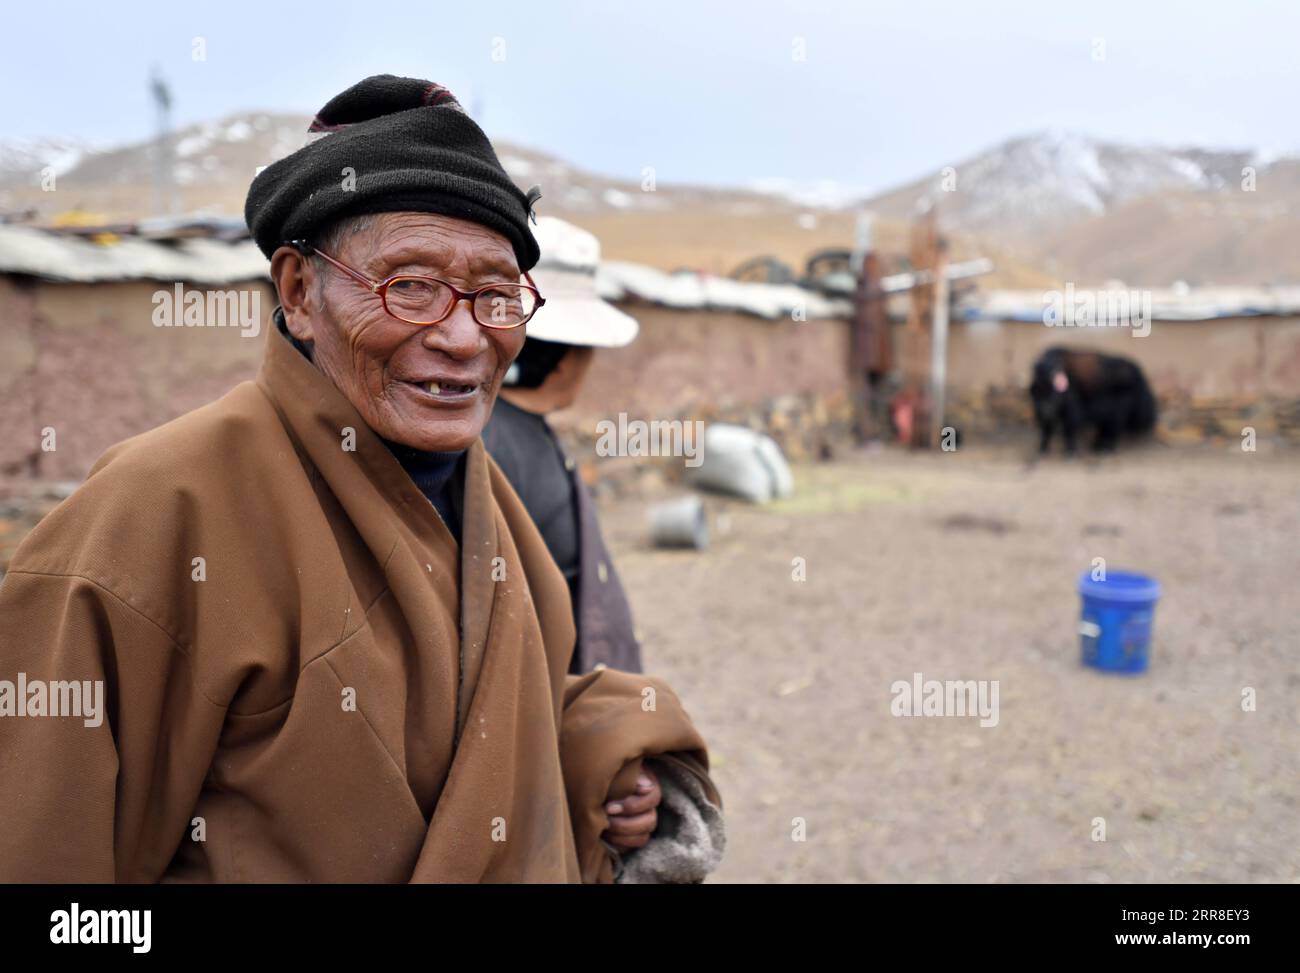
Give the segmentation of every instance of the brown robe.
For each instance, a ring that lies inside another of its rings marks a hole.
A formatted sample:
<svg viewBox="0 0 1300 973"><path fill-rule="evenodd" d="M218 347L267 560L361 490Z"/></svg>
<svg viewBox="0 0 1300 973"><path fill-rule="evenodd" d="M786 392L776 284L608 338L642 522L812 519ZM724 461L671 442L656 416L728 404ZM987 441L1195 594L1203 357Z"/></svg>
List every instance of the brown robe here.
<svg viewBox="0 0 1300 973"><path fill-rule="evenodd" d="M45 518L22 544L0 589L0 681L103 680L106 715L98 728L70 716L0 716L0 881L609 882L618 857L602 841L604 799L629 793L642 756L673 752L707 780L705 745L670 689L652 678L609 670L567 677L575 636L568 590L523 507L479 442L467 455L462 547L354 407L274 329L261 373L214 403L108 450L81 488Z"/></svg>

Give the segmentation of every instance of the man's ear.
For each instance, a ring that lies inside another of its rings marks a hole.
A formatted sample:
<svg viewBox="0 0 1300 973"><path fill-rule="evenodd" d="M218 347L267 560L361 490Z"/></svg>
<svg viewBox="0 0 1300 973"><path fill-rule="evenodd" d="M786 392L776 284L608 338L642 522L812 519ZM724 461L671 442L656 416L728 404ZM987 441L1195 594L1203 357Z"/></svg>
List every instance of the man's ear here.
<svg viewBox="0 0 1300 973"><path fill-rule="evenodd" d="M315 309L314 282L313 270L307 257L291 246L282 246L273 253L271 260L271 277L283 309L287 329L292 336L302 342L312 342L313 336L312 313Z"/></svg>

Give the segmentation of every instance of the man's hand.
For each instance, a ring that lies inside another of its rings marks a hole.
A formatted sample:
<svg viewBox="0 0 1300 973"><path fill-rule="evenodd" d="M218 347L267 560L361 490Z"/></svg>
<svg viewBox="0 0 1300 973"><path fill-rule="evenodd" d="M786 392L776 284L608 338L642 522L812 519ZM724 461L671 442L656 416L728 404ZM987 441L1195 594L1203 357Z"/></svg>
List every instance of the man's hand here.
<svg viewBox="0 0 1300 973"><path fill-rule="evenodd" d="M644 764L638 777L636 791L633 795L608 802L605 809L609 817L609 825L601 838L616 848L623 851L640 848L647 844L657 825L657 807L661 800L662 792L655 772L648 765Z"/></svg>

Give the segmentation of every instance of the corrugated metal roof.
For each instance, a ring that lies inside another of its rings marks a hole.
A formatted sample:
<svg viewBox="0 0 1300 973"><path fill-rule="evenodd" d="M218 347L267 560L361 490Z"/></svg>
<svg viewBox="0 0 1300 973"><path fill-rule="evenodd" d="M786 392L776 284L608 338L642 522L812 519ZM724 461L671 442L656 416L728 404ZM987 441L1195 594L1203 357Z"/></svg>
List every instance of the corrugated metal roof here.
<svg viewBox="0 0 1300 973"><path fill-rule="evenodd" d="M0 225L0 273L25 274L52 280L76 282L92 282L138 280L181 281L202 284L223 284L267 278L269 274L269 263L251 241L228 243L199 238L162 243L135 237L121 237L116 242L105 244L25 226Z"/></svg>
<svg viewBox="0 0 1300 973"><path fill-rule="evenodd" d="M634 298L676 309L705 309L735 311L772 319L788 317L800 307L808 319L843 317L851 313L851 301L829 299L818 293L795 286L735 281L727 278L695 273L668 273L646 266L618 261L602 261L597 272L597 292L606 300L618 301Z"/></svg>
<svg viewBox="0 0 1300 973"><path fill-rule="evenodd" d="M268 278L269 263L251 240L232 243L200 237L161 242L128 235L108 244L28 226L0 225L0 273L29 275L56 281L89 282L137 280L176 281L218 285ZM610 301L637 299L671 308L734 311L773 320L788 317L800 307L807 319L842 318L852 315L852 302L792 285L743 282L701 273L667 273L647 266L620 261L600 261L596 276L598 294ZM1263 315L1300 316L1300 286L1257 287L1229 286L1194 288L1181 286L1151 290L1151 319L1189 321ZM988 290L966 293L953 309L956 321L997 320L1042 323L1049 291ZM909 274L886 277L881 284L893 300L915 282ZM954 267L972 275L985 272L980 261ZM578 264L595 258L585 249L579 254L562 254Z"/></svg>
<svg viewBox="0 0 1300 973"><path fill-rule="evenodd" d="M798 308L802 308L807 319L846 318L852 316L853 302L847 297L834 297L796 285L738 281L713 275L685 272L669 274L646 266L618 261L602 261L597 274L597 284L601 298L616 301L631 297L676 309L712 309L752 314L769 319L788 317ZM985 258L949 265L947 277L959 279L981 275L992 270L992 263ZM881 290L892 296L910 289L921 277L910 272L883 277L880 283Z"/></svg>
<svg viewBox="0 0 1300 973"><path fill-rule="evenodd" d="M1256 287L1234 286L1178 287L1151 289L1121 287L1111 288L1074 288L1075 296L1090 293L1099 302L1114 290L1138 295L1149 294L1151 320L1192 321L1267 315L1284 316L1300 315L1300 286ZM1055 294L1066 300L1065 292L1044 290L1027 291L991 290L968 294L956 308L956 317L965 320L988 320L1019 321L1043 324L1045 310Z"/></svg>

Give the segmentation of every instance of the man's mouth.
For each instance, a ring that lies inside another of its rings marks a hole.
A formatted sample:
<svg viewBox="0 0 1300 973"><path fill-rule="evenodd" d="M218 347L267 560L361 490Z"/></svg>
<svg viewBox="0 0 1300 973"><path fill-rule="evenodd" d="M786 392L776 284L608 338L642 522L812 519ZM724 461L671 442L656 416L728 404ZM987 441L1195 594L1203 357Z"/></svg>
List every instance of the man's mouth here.
<svg viewBox="0 0 1300 973"><path fill-rule="evenodd" d="M462 384L450 383L428 382L423 387L433 395L441 395L452 396L471 393L477 389L477 384Z"/></svg>
<svg viewBox="0 0 1300 973"><path fill-rule="evenodd" d="M481 387L477 382L472 384L444 381L421 381L409 383L427 396L435 398L440 401L451 402L463 401L471 398L477 394Z"/></svg>

